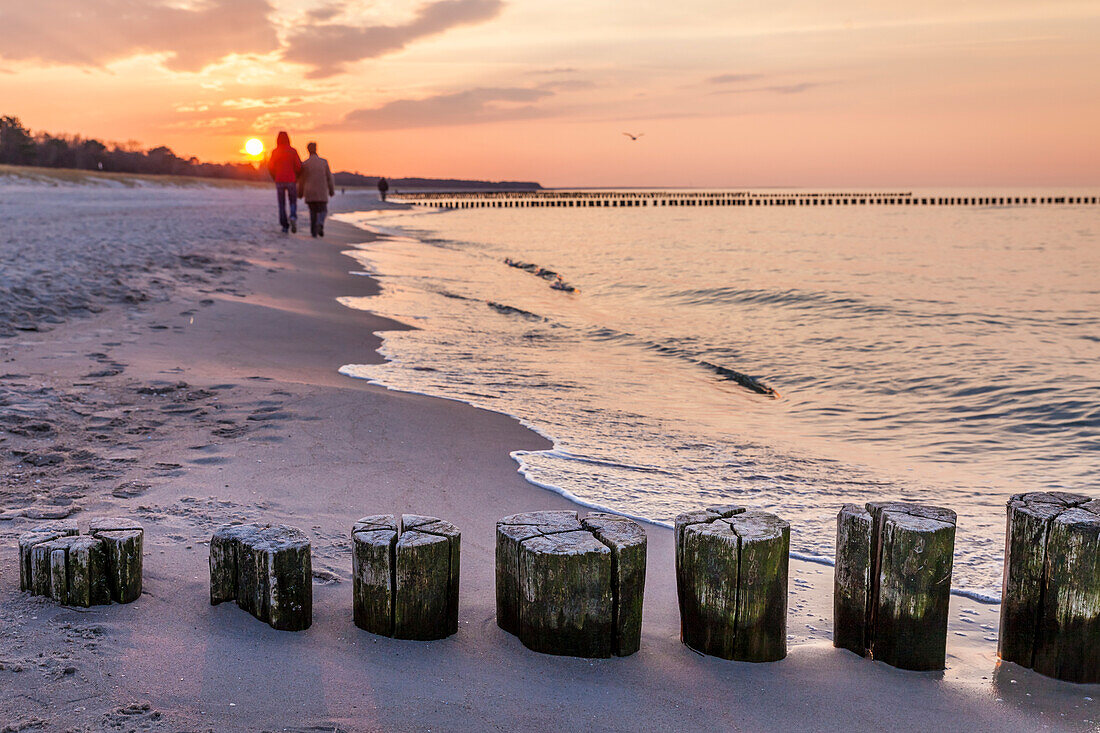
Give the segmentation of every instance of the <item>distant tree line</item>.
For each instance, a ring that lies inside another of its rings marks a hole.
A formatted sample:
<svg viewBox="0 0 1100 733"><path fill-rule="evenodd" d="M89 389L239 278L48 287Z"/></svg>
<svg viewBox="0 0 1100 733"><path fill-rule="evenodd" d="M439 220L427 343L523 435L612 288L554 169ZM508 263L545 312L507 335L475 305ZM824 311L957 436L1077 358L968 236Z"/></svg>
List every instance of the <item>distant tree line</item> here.
<svg viewBox="0 0 1100 733"><path fill-rule="evenodd" d="M77 135L54 135L44 132L32 133L15 116L0 116L0 163L4 164L103 171L126 173L185 175L190 176L247 180L265 180L268 176L266 170L248 163L228 164L201 163L196 157L180 158L164 145L143 151L135 142L123 144L107 143Z"/></svg>
<svg viewBox="0 0 1100 733"><path fill-rule="evenodd" d="M143 151L138 143L107 143L77 135L55 135L44 132L33 133L15 116L0 116L0 164L93 170L122 173L160 174L247 180L270 180L265 166L246 163L226 164L204 163L194 157L180 158L164 145ZM494 182L462 179L390 178L391 190L426 189L502 191L513 190L537 190L542 187L536 182ZM338 186L376 186L380 177L340 171L334 175Z"/></svg>

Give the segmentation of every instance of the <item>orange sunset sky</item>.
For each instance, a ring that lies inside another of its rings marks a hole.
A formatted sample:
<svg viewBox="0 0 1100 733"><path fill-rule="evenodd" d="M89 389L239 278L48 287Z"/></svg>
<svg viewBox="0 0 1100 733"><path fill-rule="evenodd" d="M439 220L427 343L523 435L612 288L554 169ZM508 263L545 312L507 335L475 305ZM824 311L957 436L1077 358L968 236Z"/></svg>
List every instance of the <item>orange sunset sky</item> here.
<svg viewBox="0 0 1100 733"><path fill-rule="evenodd" d="M1100 177L1100 1L926 0L919 2L832 0L449 0L393 2L302 0L0 0L0 114L16 115L31 129L170 147L178 154L216 162L241 160L244 140L255 135L271 146L275 131L287 128L298 148L315 139L334 167L371 174L537 180L545 185L816 186L889 185L1096 185ZM645 133L632 143L622 132Z"/></svg>

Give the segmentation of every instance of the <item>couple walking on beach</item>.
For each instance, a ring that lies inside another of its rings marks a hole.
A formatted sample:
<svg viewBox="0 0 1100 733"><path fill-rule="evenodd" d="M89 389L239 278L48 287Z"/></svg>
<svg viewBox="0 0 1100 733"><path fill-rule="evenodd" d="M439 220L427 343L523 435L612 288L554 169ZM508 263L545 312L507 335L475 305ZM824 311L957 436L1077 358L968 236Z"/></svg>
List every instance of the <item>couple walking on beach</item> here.
<svg viewBox="0 0 1100 733"><path fill-rule="evenodd" d="M327 203L330 197L335 195L335 182L327 160L318 156L316 142L311 142L306 146L310 156L303 162L295 148L291 146L288 132L280 131L277 137L277 143L268 160L268 169L275 182L278 202L279 220L283 232L297 232L297 199L302 198L307 204L310 214L310 230L313 237L324 237L324 223L327 213Z"/></svg>

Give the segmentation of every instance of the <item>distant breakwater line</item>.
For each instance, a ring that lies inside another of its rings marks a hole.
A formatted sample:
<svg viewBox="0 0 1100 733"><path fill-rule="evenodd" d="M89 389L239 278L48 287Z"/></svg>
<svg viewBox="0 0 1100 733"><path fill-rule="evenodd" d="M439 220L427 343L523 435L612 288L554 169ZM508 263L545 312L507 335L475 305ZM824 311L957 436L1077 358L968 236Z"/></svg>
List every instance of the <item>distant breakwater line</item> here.
<svg viewBox="0 0 1100 733"><path fill-rule="evenodd" d="M553 207L568 208L613 207L729 206L1019 206L1044 205L1097 205L1100 201L1099 196L918 196L909 192L783 193L727 192L671 192L513 191L509 192L426 192L390 194L391 201L413 205L424 205L448 209Z"/></svg>

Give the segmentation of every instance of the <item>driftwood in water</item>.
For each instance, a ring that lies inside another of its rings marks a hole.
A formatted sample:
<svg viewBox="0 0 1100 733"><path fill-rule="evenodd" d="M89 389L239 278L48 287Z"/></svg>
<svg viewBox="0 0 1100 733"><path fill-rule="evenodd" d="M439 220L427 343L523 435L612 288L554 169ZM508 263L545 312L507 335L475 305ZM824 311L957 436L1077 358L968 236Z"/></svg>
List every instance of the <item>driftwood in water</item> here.
<svg viewBox="0 0 1100 733"><path fill-rule="evenodd" d="M573 511L546 511L512 515L497 522L497 625L516 635L525 646L541 653L587 657L628 656L639 649L646 556L646 534L634 521L607 513L591 513L582 522Z"/></svg>
<svg viewBox="0 0 1100 733"><path fill-rule="evenodd" d="M956 517L955 512L943 508L895 502L867 503L865 512L853 505L844 506L838 516L837 554L834 581L834 607L836 624L833 644L907 670L938 670L944 668ZM866 609L861 621L860 608Z"/></svg>
<svg viewBox="0 0 1100 733"><path fill-rule="evenodd" d="M312 622L312 580L311 549L308 537L298 529L284 525L267 525L247 524L222 527L212 536L209 560L212 605L235 599L239 607L279 630L297 631L309 628Z"/></svg>
<svg viewBox="0 0 1100 733"><path fill-rule="evenodd" d="M461 534L454 525L436 518L416 515L402 515L400 528L393 515L375 515L358 520L353 529L353 612L356 625L370 632L401 639L430 640L444 638L457 632Z"/></svg>
<svg viewBox="0 0 1100 733"><path fill-rule="evenodd" d="M763 662L780 660L786 656L786 621L789 551L789 524L772 514L735 507L717 507L680 515L675 522L678 595L681 609L681 638L686 645L705 654L738 661Z"/></svg>
<svg viewBox="0 0 1100 733"><path fill-rule="evenodd" d="M1082 495L1052 492L1019 494L1012 497L1007 506L1006 549L999 648L1000 657L1054 678L1081 683L1100 683L1100 503Z"/></svg>
<svg viewBox="0 0 1100 733"><path fill-rule="evenodd" d="M129 603L140 597L142 589L142 561L143 529L130 519L93 519L89 535L78 535L76 526L71 524L45 525L22 535L19 540L21 588L38 595L48 596L64 604L84 607L107 604L113 600L120 603Z"/></svg>

